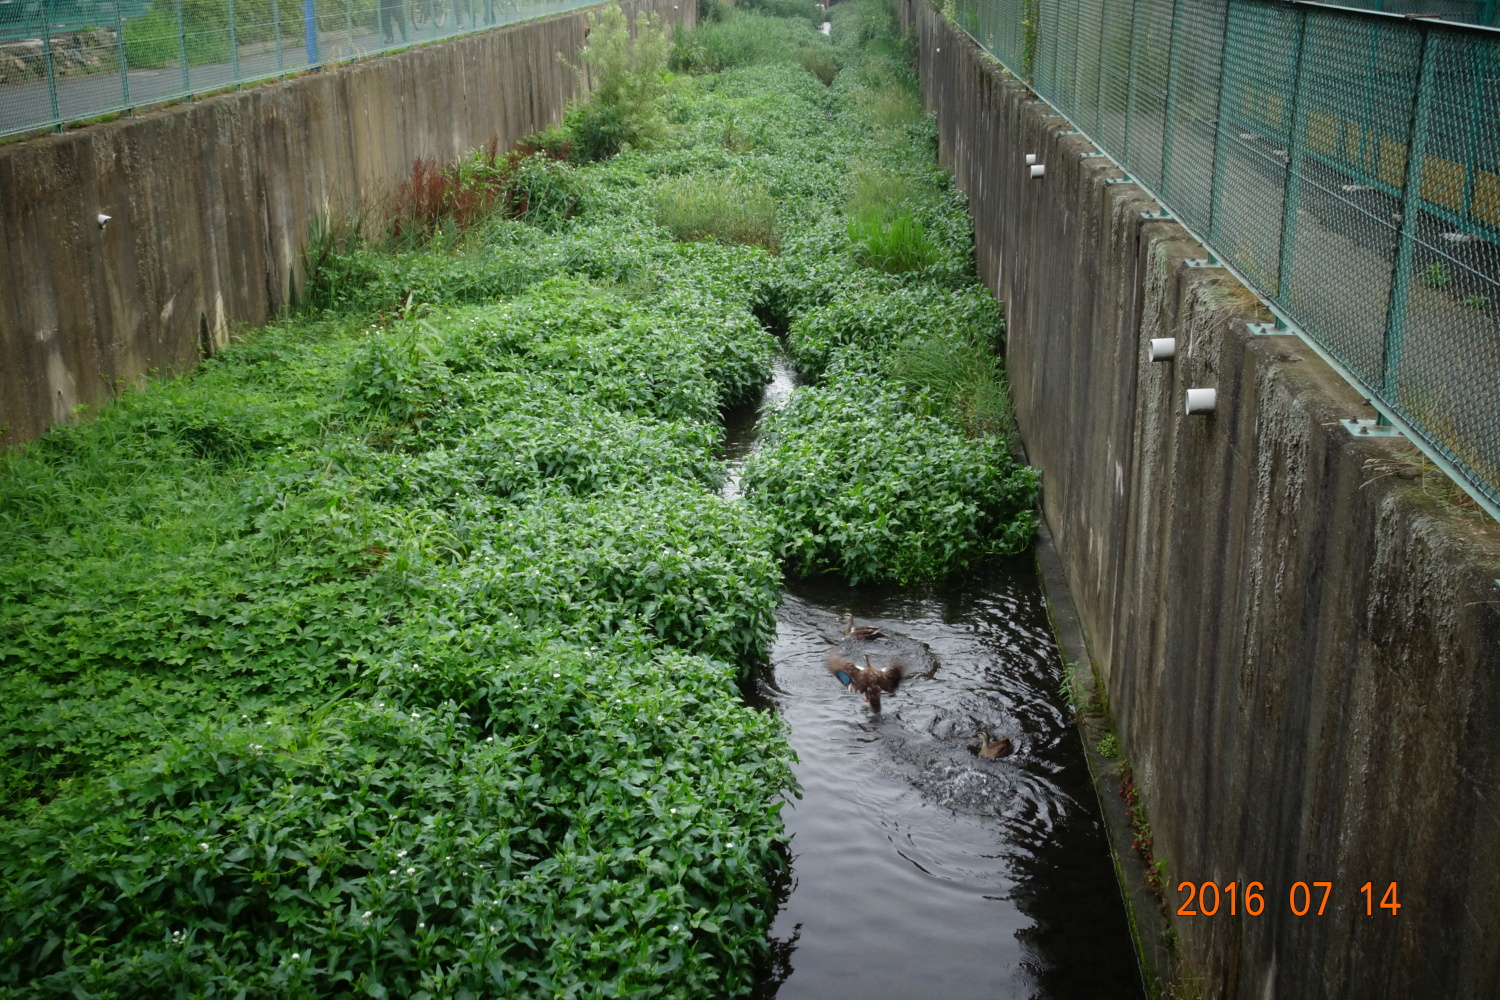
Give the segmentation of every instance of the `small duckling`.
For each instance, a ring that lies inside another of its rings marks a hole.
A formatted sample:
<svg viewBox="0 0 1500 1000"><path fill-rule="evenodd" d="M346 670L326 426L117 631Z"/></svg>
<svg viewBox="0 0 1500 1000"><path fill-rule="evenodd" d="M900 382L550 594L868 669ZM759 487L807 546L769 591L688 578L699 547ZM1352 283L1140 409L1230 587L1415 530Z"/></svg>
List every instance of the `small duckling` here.
<svg viewBox="0 0 1500 1000"><path fill-rule="evenodd" d="M847 613L835 619L841 623L842 633L845 638L865 641L886 640L890 636L882 629L875 626L855 626L852 613Z"/></svg>
<svg viewBox="0 0 1500 1000"><path fill-rule="evenodd" d="M881 713L881 694L896 691L905 673L905 666L899 659L883 669L874 667L867 653L863 668L836 652L830 651L825 657L825 666L843 685L863 694L873 713Z"/></svg>
<svg viewBox="0 0 1500 1000"><path fill-rule="evenodd" d="M1014 751L1014 745L1009 737L1003 737L997 740L992 740L989 734L981 729L974 734L981 739L981 745L977 752L979 757L986 759L994 759L1011 755Z"/></svg>

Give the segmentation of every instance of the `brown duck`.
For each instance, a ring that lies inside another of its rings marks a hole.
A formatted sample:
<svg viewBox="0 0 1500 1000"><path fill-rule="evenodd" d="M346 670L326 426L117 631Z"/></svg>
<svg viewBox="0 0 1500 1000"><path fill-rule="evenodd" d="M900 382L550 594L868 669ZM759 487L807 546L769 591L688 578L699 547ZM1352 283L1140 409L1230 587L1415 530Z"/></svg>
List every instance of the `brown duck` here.
<svg viewBox="0 0 1500 1000"><path fill-rule="evenodd" d="M825 657L825 666L843 685L863 694L875 714L881 712L881 694L895 692L905 674L905 665L899 661L893 661L884 669L874 667L868 655L864 657L866 665L860 666L837 652L830 651Z"/></svg>
<svg viewBox="0 0 1500 1000"><path fill-rule="evenodd" d="M1003 737L997 740L992 740L989 734L984 730L980 730L975 733L981 740L981 745L978 750L978 756L985 759L993 759L1008 756L1014 752L1014 747L1012 742L1009 738Z"/></svg>
<svg viewBox="0 0 1500 1000"><path fill-rule="evenodd" d="M847 613L836 619L841 623L842 633L845 638L863 641L886 640L890 636L882 629L875 626L855 626L852 613Z"/></svg>

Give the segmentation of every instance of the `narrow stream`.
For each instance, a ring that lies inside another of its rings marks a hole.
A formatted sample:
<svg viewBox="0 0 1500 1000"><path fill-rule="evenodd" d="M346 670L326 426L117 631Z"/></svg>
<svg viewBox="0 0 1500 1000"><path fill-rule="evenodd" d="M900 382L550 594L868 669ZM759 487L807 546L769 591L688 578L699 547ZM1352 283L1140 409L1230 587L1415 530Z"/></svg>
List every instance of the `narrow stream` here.
<svg viewBox="0 0 1500 1000"><path fill-rule="evenodd" d="M1132 998L1145 996L1080 742L1058 698L1060 661L1030 559L998 560L956 582L913 588L848 587L837 580L789 581L779 611L771 674L746 695L787 720L803 796L782 811L792 838L792 872L772 933L775 956L756 996L783 1000L977 1000L981 998ZM842 639L835 617L847 612L890 631L897 645L923 644L930 667L909 677L876 716L823 668L823 656ZM753 450L757 407L726 413L731 477L723 493L735 498L745 456ZM975 754L980 727L1015 742L1014 755L986 761ZM759 410L783 404L795 384L790 369L779 364Z"/></svg>

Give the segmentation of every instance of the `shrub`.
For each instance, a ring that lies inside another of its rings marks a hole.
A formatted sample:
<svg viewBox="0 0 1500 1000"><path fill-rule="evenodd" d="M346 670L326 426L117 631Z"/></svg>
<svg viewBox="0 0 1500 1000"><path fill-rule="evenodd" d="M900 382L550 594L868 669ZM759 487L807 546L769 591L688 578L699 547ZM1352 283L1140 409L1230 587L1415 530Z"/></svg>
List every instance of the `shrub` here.
<svg viewBox="0 0 1500 1000"><path fill-rule="evenodd" d="M625 145L640 146L660 138L666 130L658 100L666 93L669 44L655 13L639 12L633 24L634 38L621 7L613 4L589 15L589 44L579 53L583 66L575 68L583 87L591 91L590 103L572 108L564 122L573 134L583 160L600 160L619 152Z"/></svg>
<svg viewBox="0 0 1500 1000"><path fill-rule="evenodd" d="M759 246L775 253L778 246L775 225L775 202L765 190L747 186L730 177L717 180L690 177L668 184L657 197L655 218L675 239L686 242L706 241Z"/></svg>
<svg viewBox="0 0 1500 1000"><path fill-rule="evenodd" d="M802 50L801 59L801 65L826 85L832 84L839 70L836 56L830 48L818 46L810 46Z"/></svg>
<svg viewBox="0 0 1500 1000"><path fill-rule="evenodd" d="M865 113L877 127L889 129L904 128L916 123L921 117L920 104L909 88L897 83L885 83L868 92L863 101Z"/></svg>
<svg viewBox="0 0 1500 1000"><path fill-rule="evenodd" d="M805 20L815 27L826 19L826 11L814 0L737 0L737 5L740 9L764 15L770 18L779 18Z"/></svg>

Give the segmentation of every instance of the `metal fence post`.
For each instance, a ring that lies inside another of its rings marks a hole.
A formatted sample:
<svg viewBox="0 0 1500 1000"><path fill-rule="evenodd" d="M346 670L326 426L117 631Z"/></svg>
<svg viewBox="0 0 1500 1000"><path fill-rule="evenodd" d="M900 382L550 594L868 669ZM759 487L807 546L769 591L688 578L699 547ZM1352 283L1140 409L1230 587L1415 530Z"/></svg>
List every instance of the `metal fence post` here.
<svg viewBox="0 0 1500 1000"><path fill-rule="evenodd" d="M117 59L120 74L122 93L122 106L129 109L131 104L129 95L128 64L126 52L123 25L123 20L119 0L115 0L114 6L117 38Z"/></svg>
<svg viewBox="0 0 1500 1000"><path fill-rule="evenodd" d="M227 0L228 8L232 71L236 90L240 84L239 53L238 49L234 0Z"/></svg>
<svg viewBox="0 0 1500 1000"><path fill-rule="evenodd" d="M1296 216L1300 199L1300 181L1306 146L1305 102L1303 98L1303 72L1305 61L1307 11L1298 9L1295 36L1295 57L1292 90L1292 103L1289 127L1286 172L1284 182L1283 207L1277 276L1275 295L1286 304L1286 283L1290 275L1296 236Z"/></svg>
<svg viewBox="0 0 1500 1000"><path fill-rule="evenodd" d="M179 40L179 54L182 76L182 85L184 92L190 92L191 88L189 70L182 0L175 0L174 6Z"/></svg>
<svg viewBox="0 0 1500 1000"><path fill-rule="evenodd" d="M351 52L351 56L354 46L354 35L352 9L352 0L344 0L346 16L346 31L349 41Z"/></svg>
<svg viewBox="0 0 1500 1000"><path fill-rule="evenodd" d="M1482 87L1476 87L1470 99L1468 130L1464 156L1465 170L1464 188L1460 210L1463 215L1472 220L1474 208L1474 188L1476 180L1481 171L1480 166L1481 160L1479 146L1483 133L1484 104ZM1469 59L1471 78L1475 80L1486 80L1492 75L1493 58L1500 47L1482 49L1477 45L1470 48Z"/></svg>
<svg viewBox="0 0 1500 1000"><path fill-rule="evenodd" d="M1092 99L1092 121L1087 129L1095 136L1099 135L1103 118L1101 111L1104 74L1103 68L1106 32L1105 27L1108 21L1107 9L1114 0L1102 0L1100 7L1101 18L1098 28L1099 42L1094 64L1096 86ZM1081 104L1084 96L1080 94L1079 98Z"/></svg>
<svg viewBox="0 0 1500 1000"><path fill-rule="evenodd" d="M1386 400L1395 403L1405 328L1415 242L1417 237L1426 132L1433 99L1436 60L1433 56L1432 29L1418 21L1421 36L1418 87L1412 108L1402 193L1401 228L1387 309L1380 391Z"/></svg>
<svg viewBox="0 0 1500 1000"><path fill-rule="evenodd" d="M1139 0L1131 0L1131 19L1127 57L1127 80L1124 137L1124 154L1123 161L1128 164L1131 162L1131 141L1132 121L1137 82L1136 39L1139 14Z"/></svg>
<svg viewBox="0 0 1500 1000"><path fill-rule="evenodd" d="M61 128L60 111L51 41L52 27L51 7L53 0L42 0L41 8L42 18L40 29L44 45L44 58L52 117L56 127Z"/></svg>
<svg viewBox="0 0 1500 1000"><path fill-rule="evenodd" d="M1225 14L1218 69L1218 90L1215 119L1213 125L1215 134L1214 157L1211 167L1209 216L1206 234L1210 240L1217 238L1216 227L1223 175L1224 119L1227 99L1226 64L1229 48L1228 43L1234 2L1230 0L1225 6Z"/></svg>
<svg viewBox="0 0 1500 1000"><path fill-rule="evenodd" d="M309 67L314 67L318 65L319 61L316 15L314 0L303 0L305 44Z"/></svg>
<svg viewBox="0 0 1500 1000"><path fill-rule="evenodd" d="M279 10L279 0L272 0L272 23L274 32L278 74L284 70L284 58L282 41L282 28Z"/></svg>
<svg viewBox="0 0 1500 1000"><path fill-rule="evenodd" d="M1168 50L1168 78L1163 113L1163 129L1161 190L1164 197L1172 197L1171 173L1170 166L1173 153L1175 111L1178 101L1177 87L1179 58L1178 45L1181 0L1173 0L1172 24Z"/></svg>

